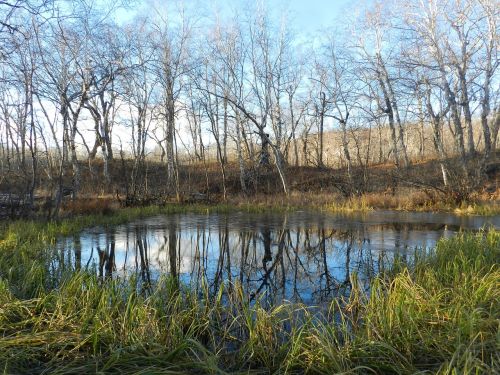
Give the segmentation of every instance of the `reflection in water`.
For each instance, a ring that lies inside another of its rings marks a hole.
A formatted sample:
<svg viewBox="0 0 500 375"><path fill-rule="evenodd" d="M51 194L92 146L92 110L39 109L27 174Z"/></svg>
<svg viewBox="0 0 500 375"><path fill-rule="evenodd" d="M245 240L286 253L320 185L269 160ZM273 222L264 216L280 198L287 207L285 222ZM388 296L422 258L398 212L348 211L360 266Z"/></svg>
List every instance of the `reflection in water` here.
<svg viewBox="0 0 500 375"><path fill-rule="evenodd" d="M93 270L103 280L115 277L133 277L140 282L141 289L146 292L159 276L167 274L177 281L200 291L205 281L210 292L216 292L223 283L229 286L238 281L247 292L250 300L262 298L271 303L287 300L312 304L330 300L333 296L349 294L351 278L356 275L361 287L366 289L371 279L389 265L396 256L407 262L411 262L413 252L431 248L439 238L451 236L461 229L478 229L484 225L499 226L499 218L460 218L452 215L434 214L378 212L365 215L335 216L300 212L286 215L257 215L241 214L219 215L185 215L162 216L136 221L107 230L93 228L75 236L62 239L57 245L57 261L52 265L55 277L65 268Z"/></svg>

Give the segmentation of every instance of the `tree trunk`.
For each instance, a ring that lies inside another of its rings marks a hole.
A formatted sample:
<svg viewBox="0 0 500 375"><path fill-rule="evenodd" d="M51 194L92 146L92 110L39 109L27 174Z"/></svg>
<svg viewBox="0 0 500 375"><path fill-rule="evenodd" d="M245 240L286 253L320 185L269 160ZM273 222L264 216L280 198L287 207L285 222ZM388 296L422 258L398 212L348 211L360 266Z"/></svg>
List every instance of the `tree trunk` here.
<svg viewBox="0 0 500 375"><path fill-rule="evenodd" d="M242 151L241 142L242 144L241 133L242 129L241 124L239 113L236 109L236 122L237 138L236 142L238 162L239 167L240 171L240 183L242 190L244 194L248 194L248 189L246 183L246 174L244 161Z"/></svg>
<svg viewBox="0 0 500 375"><path fill-rule="evenodd" d="M167 169L167 175L168 185L170 192L174 191L176 185L175 156L175 147L174 143L175 131L175 110L173 101L170 90L167 94L166 103L166 147Z"/></svg>
<svg viewBox="0 0 500 375"><path fill-rule="evenodd" d="M467 140L468 154L472 156L475 154L475 148L473 131L472 120L470 105L467 87L466 74L464 70L458 69L461 94L461 104L463 111L464 119L467 132Z"/></svg>
<svg viewBox="0 0 500 375"><path fill-rule="evenodd" d="M348 147L347 133L347 129L345 120L341 120L340 123L342 131L342 144L344 156L347 162L347 172L349 180L352 182L352 163Z"/></svg>
<svg viewBox="0 0 500 375"><path fill-rule="evenodd" d="M468 175L464 139L462 127L457 103L455 95L451 89L447 80L445 68L441 64L440 71L441 75L441 79L447 102L450 109L451 117L454 127L454 137L456 146L460 157L461 165L466 177Z"/></svg>
<svg viewBox="0 0 500 375"><path fill-rule="evenodd" d="M269 143L269 134L268 134L264 132L264 128L260 128L262 129L259 129L259 134L261 141L261 151L260 156L259 165L264 166L269 166L270 164Z"/></svg>
<svg viewBox="0 0 500 375"><path fill-rule="evenodd" d="M287 182L284 166L283 158L281 152L276 146L272 145L272 146L274 153L276 165L282 184L285 195L289 195L288 183Z"/></svg>
<svg viewBox="0 0 500 375"><path fill-rule="evenodd" d="M433 132L433 141L435 149L438 155L443 181L444 186L448 186L448 182L447 171L445 163L446 159L446 154L445 152L441 134L441 119L444 115L443 113L435 114L431 103L430 88L427 94L427 100L426 104L429 115L430 115Z"/></svg>
<svg viewBox="0 0 500 375"><path fill-rule="evenodd" d="M398 169L400 166L400 159L398 143L398 139L396 133L393 108L391 100L390 100L385 83L380 72L377 69L378 81L384 97L384 101L385 105L384 111L387 115L389 124L390 131L395 164Z"/></svg>
<svg viewBox="0 0 500 375"><path fill-rule="evenodd" d="M397 142L398 141L400 146L400 150L404 153L403 154L404 167L408 167L410 163L408 158L406 145L404 139L404 131L402 123L400 118L399 111L395 94L387 71L380 57L379 58L379 64L383 74L383 79L385 83L383 90L384 96L385 96L386 106L389 101L391 105L387 107L390 111L392 115L393 128L394 126L395 128L394 121L398 128Z"/></svg>
<svg viewBox="0 0 500 375"><path fill-rule="evenodd" d="M223 115L223 133L224 131L223 138L223 159L224 163L227 163L228 159L227 154L227 144L228 124L228 103L227 98L224 98L223 105L224 114Z"/></svg>
<svg viewBox="0 0 500 375"><path fill-rule="evenodd" d="M497 145L498 137L500 126L500 103L499 105L495 111L495 117L492 126L492 136L491 140L492 146L492 151L496 151Z"/></svg>
<svg viewBox="0 0 500 375"><path fill-rule="evenodd" d="M489 90L491 79L491 71L487 70L485 73L485 78L483 90L483 97L481 101L481 123L483 132L484 144L484 156L485 160L489 159L492 151L492 139L490 129L488 122L488 117L490 113L490 88Z"/></svg>
<svg viewBox="0 0 500 375"><path fill-rule="evenodd" d="M320 94L320 113L318 139L319 143L318 148L319 146L318 157L318 161L317 163L319 168L323 168L324 166L323 158L324 140L324 121L326 106L326 95L323 91Z"/></svg>

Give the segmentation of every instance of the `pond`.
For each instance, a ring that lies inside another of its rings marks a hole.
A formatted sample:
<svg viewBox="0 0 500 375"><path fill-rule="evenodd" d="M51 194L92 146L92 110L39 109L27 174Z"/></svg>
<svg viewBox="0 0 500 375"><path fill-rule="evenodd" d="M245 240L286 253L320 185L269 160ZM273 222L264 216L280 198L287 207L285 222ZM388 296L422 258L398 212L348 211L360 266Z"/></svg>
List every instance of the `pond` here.
<svg viewBox="0 0 500 375"><path fill-rule="evenodd" d="M56 268L62 265L79 270L84 269L95 272L102 278L132 278L146 288L163 275L169 275L196 291L204 287L215 293L222 284L240 283L252 301L257 298L270 304L285 300L304 303L308 305L318 304L349 293L353 274L365 290L374 276L388 267L397 259L410 263L417 252L430 251L440 238L452 236L463 230L479 230L485 227L500 228L500 217L457 216L453 214L380 211L367 213L333 214L302 212L278 214L256 214L242 213L220 214L183 214L149 217L110 228L92 227L75 236L60 239L56 245Z"/></svg>

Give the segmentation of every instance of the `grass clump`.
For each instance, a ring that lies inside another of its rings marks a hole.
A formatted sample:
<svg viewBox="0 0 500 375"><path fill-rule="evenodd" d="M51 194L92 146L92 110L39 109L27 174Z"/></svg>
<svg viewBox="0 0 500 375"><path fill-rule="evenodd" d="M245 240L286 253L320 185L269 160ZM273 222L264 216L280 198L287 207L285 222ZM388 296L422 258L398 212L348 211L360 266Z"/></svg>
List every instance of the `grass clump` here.
<svg viewBox="0 0 500 375"><path fill-rule="evenodd" d="M431 199L425 193L416 191L395 195L379 193L366 193L359 196L343 199L339 199L331 203L324 203L323 206L327 211L338 212L365 212L380 209L386 210L428 212L448 212L460 215L469 215L492 216L500 214L500 206L495 202L473 202L451 203L446 201L441 197L435 197Z"/></svg>
<svg viewBox="0 0 500 375"><path fill-rule="evenodd" d="M82 218L55 224L20 222L11 224L0 237L0 369L5 373L56 373L63 374L96 373L136 374L153 373L198 373L219 374L228 373L319 374L342 373L410 374L416 373L457 374L467 373L488 374L498 370L500 363L498 351L500 332L500 232L492 230L476 234L463 234L439 242L434 251L420 255L410 267L400 264L375 279L368 294L357 286L356 275L352 276L350 298L332 301L328 312L319 313L313 308L287 302L267 309L257 301L251 304L241 285L223 285L216 295L211 295L206 287L197 291L186 289L175 280L166 277L146 286L133 279L101 280L95 274L64 269L54 272L53 256L48 246L58 233L73 233L90 218Z"/></svg>

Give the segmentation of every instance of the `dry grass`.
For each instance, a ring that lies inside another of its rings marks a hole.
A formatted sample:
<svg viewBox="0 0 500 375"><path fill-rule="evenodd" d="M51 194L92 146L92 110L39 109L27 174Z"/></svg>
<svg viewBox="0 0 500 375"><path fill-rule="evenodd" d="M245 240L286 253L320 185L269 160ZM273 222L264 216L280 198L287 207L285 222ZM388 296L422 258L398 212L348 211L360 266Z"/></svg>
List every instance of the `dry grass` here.
<svg viewBox="0 0 500 375"><path fill-rule="evenodd" d="M412 211L436 211L451 212L463 215L486 215L490 216L500 214L500 205L498 200L484 200L480 199L470 202L465 202L458 205L450 199L432 192L426 192L414 189L407 189L394 194L387 192L379 192L367 193L349 198L345 198L340 193L312 192L292 192L288 197L284 195L272 195L260 194L249 197L242 195L231 196L226 204L228 208L252 211L281 211L300 210L304 209L335 212L368 211L380 209L385 210Z"/></svg>
<svg viewBox="0 0 500 375"><path fill-rule="evenodd" d="M165 206L174 207L181 212L198 211L202 206L204 211L223 212L238 211L257 212L272 211L277 212L303 210L327 211L334 212L367 211L380 209L385 210L414 211L436 211L451 212L463 215L493 215L500 214L500 203L498 199L490 200L478 195L475 200L458 204L438 194L414 189L404 189L393 194L389 191L381 192L373 192L347 198L336 192L304 192L292 191L289 196L282 194L257 194L250 196L240 194L230 195L226 202L211 201L212 203L201 202L183 203L170 203L166 200L158 201L158 208ZM108 215L122 211L120 202L111 196L95 198L79 198L75 200L68 199L63 203L61 213L63 217L67 217L83 215ZM150 201L149 206L154 207ZM148 207L142 208L147 211Z"/></svg>
<svg viewBox="0 0 500 375"><path fill-rule="evenodd" d="M358 198L359 200L363 201L366 206L378 209L410 210L415 210L433 206L438 201L437 197L421 191L405 191L397 194L379 193L367 193Z"/></svg>
<svg viewBox="0 0 500 375"><path fill-rule="evenodd" d="M63 203L61 211L63 215L85 215L94 214L107 215L111 214L121 207L116 200L108 197L106 198L97 197L99 198L80 198L73 200L68 200Z"/></svg>
<svg viewBox="0 0 500 375"><path fill-rule="evenodd" d="M318 209L329 204L334 200L338 200L342 199L340 194L319 192L304 192L292 191L288 197L283 194L273 195L275 194L258 194L251 196L239 195L231 196L228 200L228 204L238 207L249 207L247 206L259 207L263 209L275 209L279 207L291 209L313 208Z"/></svg>

